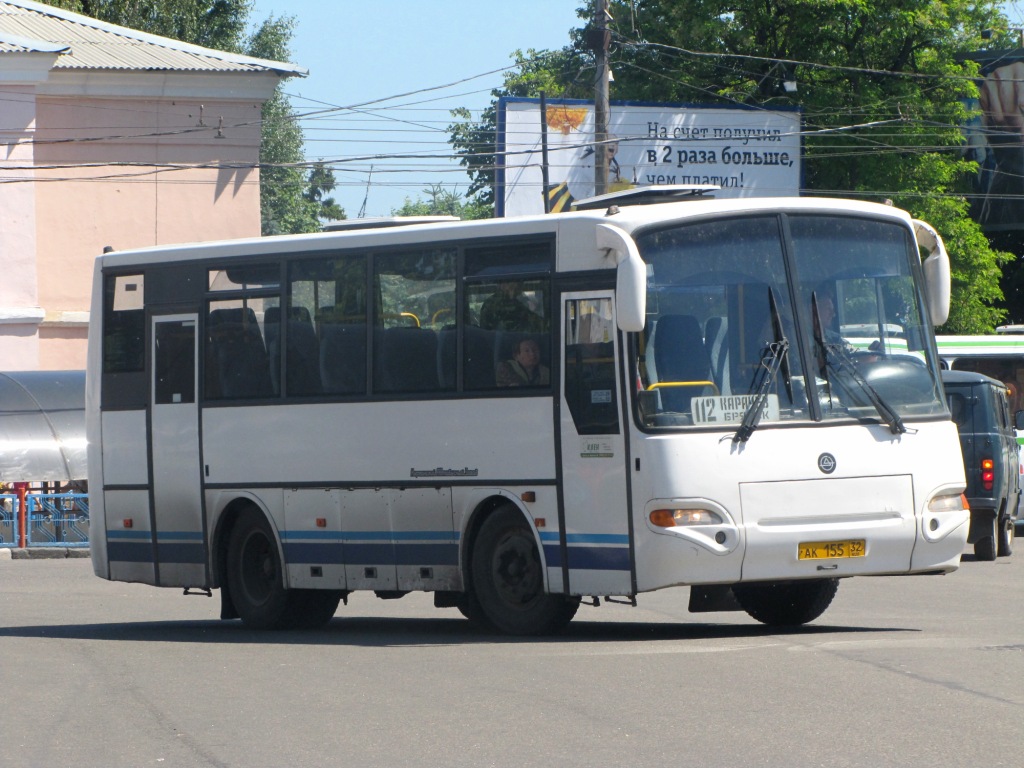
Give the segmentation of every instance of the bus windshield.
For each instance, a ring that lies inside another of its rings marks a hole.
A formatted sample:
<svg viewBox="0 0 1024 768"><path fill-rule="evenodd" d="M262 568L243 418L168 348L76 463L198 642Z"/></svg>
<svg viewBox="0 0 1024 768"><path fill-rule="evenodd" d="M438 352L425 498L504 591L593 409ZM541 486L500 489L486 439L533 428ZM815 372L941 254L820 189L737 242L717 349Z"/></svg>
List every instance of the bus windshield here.
<svg viewBox="0 0 1024 768"><path fill-rule="evenodd" d="M903 418L944 414L936 357L929 340L927 313L911 266L918 257L909 231L896 223L856 217L774 214L705 221L641 233L635 238L648 270L647 319L644 332L634 337L640 422L646 428L666 428L761 424L791 421L871 420L887 424L893 433L904 431Z"/></svg>

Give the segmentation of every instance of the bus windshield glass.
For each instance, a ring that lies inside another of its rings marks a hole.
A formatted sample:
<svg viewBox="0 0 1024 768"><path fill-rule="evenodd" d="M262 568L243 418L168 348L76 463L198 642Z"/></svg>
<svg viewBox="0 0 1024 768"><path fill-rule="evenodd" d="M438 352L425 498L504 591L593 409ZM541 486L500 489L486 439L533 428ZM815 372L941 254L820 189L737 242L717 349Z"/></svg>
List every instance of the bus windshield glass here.
<svg viewBox="0 0 1024 768"><path fill-rule="evenodd" d="M783 214L706 221L642 233L635 238L648 270L647 318L644 332L634 337L639 411L642 425L649 428L744 425L745 440L751 423L763 428L773 422L854 420L883 422L895 433L904 431L903 418L944 414L935 353L928 339L927 315L912 265L918 256L909 230L894 222L855 217Z"/></svg>

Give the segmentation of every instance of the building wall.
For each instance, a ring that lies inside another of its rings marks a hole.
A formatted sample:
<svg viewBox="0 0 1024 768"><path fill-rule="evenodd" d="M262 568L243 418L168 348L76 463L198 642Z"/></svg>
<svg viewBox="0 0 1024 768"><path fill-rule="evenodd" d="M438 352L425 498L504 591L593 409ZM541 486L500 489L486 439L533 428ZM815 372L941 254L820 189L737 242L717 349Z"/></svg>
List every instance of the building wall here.
<svg viewBox="0 0 1024 768"><path fill-rule="evenodd" d="M256 236L260 234L258 158L260 139L260 101L229 100L39 97L35 154L36 174L36 234L39 302L47 314L40 335L39 368L44 369L84 368L86 328L81 313L88 313L93 261L106 245L117 250L185 242Z"/></svg>
<svg viewBox="0 0 1024 768"><path fill-rule="evenodd" d="M32 144L35 128L35 86L11 84L5 87L4 105L0 113L0 245L0 356L7 371L33 367L38 357L38 340L35 333L36 326L42 315L37 294L34 184Z"/></svg>

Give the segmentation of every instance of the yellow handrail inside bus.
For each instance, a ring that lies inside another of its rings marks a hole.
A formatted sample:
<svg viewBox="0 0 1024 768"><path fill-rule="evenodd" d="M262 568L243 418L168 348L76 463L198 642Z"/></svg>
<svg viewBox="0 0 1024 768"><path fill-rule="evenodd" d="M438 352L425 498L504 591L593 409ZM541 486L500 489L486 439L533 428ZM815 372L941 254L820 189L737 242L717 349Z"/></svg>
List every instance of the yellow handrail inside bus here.
<svg viewBox="0 0 1024 768"><path fill-rule="evenodd" d="M697 381L686 381L682 382L668 381L653 383L647 387L648 391L661 388L674 387L701 387L710 386L714 391L715 395L721 394L715 383L709 380L699 380Z"/></svg>

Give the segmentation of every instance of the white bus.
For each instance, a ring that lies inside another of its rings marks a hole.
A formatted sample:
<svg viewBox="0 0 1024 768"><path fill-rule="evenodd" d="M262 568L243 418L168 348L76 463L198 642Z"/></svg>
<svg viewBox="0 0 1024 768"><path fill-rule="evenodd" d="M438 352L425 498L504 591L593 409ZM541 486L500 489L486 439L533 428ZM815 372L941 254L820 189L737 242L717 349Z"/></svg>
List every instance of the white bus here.
<svg viewBox="0 0 1024 768"><path fill-rule="evenodd" d="M1009 393L1011 413L1024 409L1024 334L998 333L994 335L941 335L936 337L937 345L943 367L955 370L965 370L984 374L1005 383Z"/></svg>
<svg viewBox="0 0 1024 768"><path fill-rule="evenodd" d="M221 593L222 616L263 628L321 625L357 589L394 599L412 591L433 591L436 603L501 632L533 635L560 629L584 602L635 602L639 593L688 584L691 610L743 610L762 622L787 626L811 621L827 609L842 578L860 575L945 573L957 569L969 526L957 434L942 394L932 325L948 313L949 265L941 241L928 226L889 206L816 199L713 200L697 198L648 206L596 199L591 209L565 214L175 246L105 254L96 260L87 385L93 567L102 578ZM838 323L900 325L912 355L861 353L833 340Z"/></svg>

